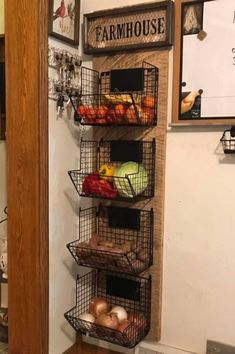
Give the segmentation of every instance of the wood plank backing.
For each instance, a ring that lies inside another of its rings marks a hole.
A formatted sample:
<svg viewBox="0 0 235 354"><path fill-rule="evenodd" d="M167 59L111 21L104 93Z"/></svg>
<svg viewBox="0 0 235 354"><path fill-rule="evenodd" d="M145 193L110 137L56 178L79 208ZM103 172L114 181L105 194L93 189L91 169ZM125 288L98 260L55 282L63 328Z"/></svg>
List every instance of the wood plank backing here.
<svg viewBox="0 0 235 354"><path fill-rule="evenodd" d="M6 69L7 97L7 138L8 160L8 258L9 280L9 353L32 354L48 354L48 212L48 141L47 76L47 52L48 48L47 21L47 12L48 4L46 0L22 1L6 0Z"/></svg>
<svg viewBox="0 0 235 354"><path fill-rule="evenodd" d="M140 139L149 140L155 138L157 143L156 156L155 197L147 200L136 203L121 203L115 202L116 205L125 205L142 208L148 210L154 208L154 264L151 268L150 272L152 275L153 284L152 297L152 312L151 331L149 337L155 340L160 340L161 332L162 274L163 252L163 238L164 206L165 161L167 117L167 102L168 80L168 66L169 54L167 50L156 51L155 50L135 51L107 56L101 56L94 58L94 68L99 71L108 71L115 68L124 68L141 67L144 60L158 67L160 71L159 94L158 117L158 123L157 127L146 128L142 127L94 127L94 138L98 140L102 137L109 140L122 138L129 140L136 140Z"/></svg>

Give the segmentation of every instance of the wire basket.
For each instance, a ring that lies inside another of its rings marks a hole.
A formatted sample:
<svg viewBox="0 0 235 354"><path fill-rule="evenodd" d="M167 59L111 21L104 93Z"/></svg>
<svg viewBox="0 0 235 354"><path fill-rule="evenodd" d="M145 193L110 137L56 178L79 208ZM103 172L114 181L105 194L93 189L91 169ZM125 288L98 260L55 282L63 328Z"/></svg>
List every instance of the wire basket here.
<svg viewBox="0 0 235 354"><path fill-rule="evenodd" d="M76 306L65 313L65 317L72 327L77 331L84 334L122 346L132 348L138 344L148 333L150 329L151 311L151 277L138 277L116 273L94 270L81 277L77 277L76 290ZM120 327L117 329L111 329L107 327L78 318L85 313L89 313L89 308L91 301L96 297L106 298L111 310L115 306L123 306L127 312L129 320L128 326L122 332Z"/></svg>
<svg viewBox="0 0 235 354"><path fill-rule="evenodd" d="M225 154L235 154L235 127L231 127L233 128L224 131L222 136L220 140L222 144L223 149Z"/></svg>
<svg viewBox="0 0 235 354"><path fill-rule="evenodd" d="M80 196L100 198L132 201L133 199L150 198L154 196L155 177L155 138L151 141L133 141L119 140L107 141L101 140L100 142L94 141L81 141L80 158L80 169L69 171L69 175L77 191Z"/></svg>
<svg viewBox="0 0 235 354"><path fill-rule="evenodd" d="M125 273L138 274L151 266L153 261L153 210L148 211L137 209L114 207L107 207L102 205L98 208L94 207L82 210L80 210L79 217L79 239L66 245L68 248L78 265L101 269L116 271L121 271Z"/></svg>
<svg viewBox="0 0 235 354"><path fill-rule="evenodd" d="M81 83L82 91L81 95L75 102L71 99L75 112L75 121L87 125L123 125L146 126L153 126L157 124L158 88L158 81L159 71L157 67L144 61L141 68L121 69L112 70L108 72L103 72L100 74L96 71L82 66L81 75Z"/></svg>

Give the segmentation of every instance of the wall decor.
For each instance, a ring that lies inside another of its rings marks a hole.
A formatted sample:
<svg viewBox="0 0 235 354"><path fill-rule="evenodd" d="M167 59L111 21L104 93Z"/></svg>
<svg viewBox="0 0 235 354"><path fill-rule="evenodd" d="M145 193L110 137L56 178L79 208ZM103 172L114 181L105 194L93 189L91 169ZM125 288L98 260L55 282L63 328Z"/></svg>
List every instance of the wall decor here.
<svg viewBox="0 0 235 354"><path fill-rule="evenodd" d="M48 22L49 28L49 35L61 40L69 44L74 45L79 45L79 28L80 6L80 0L49 0L49 18Z"/></svg>
<svg viewBox="0 0 235 354"><path fill-rule="evenodd" d="M167 1L131 6L109 10L95 12L84 15L84 23L85 27L84 34L84 49L85 53L93 53L114 51L145 47L155 47L170 46L172 43L171 28L173 8L173 2L170 0Z"/></svg>
<svg viewBox="0 0 235 354"><path fill-rule="evenodd" d="M234 124L235 118L235 47L234 43L235 29L234 0L228 0L223 2L212 0L176 0L175 5L175 43L174 66L173 103L172 124L183 125L213 125Z"/></svg>

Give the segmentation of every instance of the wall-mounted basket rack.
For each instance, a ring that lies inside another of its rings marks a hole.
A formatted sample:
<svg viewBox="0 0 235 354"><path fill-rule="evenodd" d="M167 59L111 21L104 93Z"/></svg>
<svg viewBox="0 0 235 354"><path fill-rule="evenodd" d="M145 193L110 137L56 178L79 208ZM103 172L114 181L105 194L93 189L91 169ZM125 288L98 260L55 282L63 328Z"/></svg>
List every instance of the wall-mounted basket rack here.
<svg viewBox="0 0 235 354"><path fill-rule="evenodd" d="M225 154L235 154L235 126L232 126L231 129L228 129L224 131L222 136L220 140L222 144L223 149Z"/></svg>
<svg viewBox="0 0 235 354"><path fill-rule="evenodd" d="M111 206L109 207L101 205L98 208L94 207L82 210L80 210L79 217L79 239L68 244L67 246L78 265L101 269L133 274L139 274L151 266L153 261L153 209L149 211L131 208L124 208Z"/></svg>
<svg viewBox="0 0 235 354"><path fill-rule="evenodd" d="M92 337L107 341L125 347L132 348L138 344L148 333L150 329L151 311L151 277L141 277L128 275L114 272L98 271L94 270L81 277L77 277L76 290L76 305L72 309L65 313L65 317L73 328L80 333L87 334ZM121 331L103 326L96 323L92 323L79 318L83 313L88 313L90 302L96 297L105 298L110 306L110 310L114 306L121 306L126 309L130 322L126 329Z"/></svg>
<svg viewBox="0 0 235 354"><path fill-rule="evenodd" d="M81 70L81 95L80 100L76 100L75 104L72 98L71 99L75 112L75 121L87 125L116 125L153 126L157 124L158 88L158 83L159 71L157 67L144 61L142 67L138 68L122 69L117 69L106 72L100 72L84 67Z"/></svg>
<svg viewBox="0 0 235 354"><path fill-rule="evenodd" d="M151 141L131 141L121 140L105 141L101 139L99 142L95 141L85 141L81 140L80 157L80 169L69 171L69 175L79 195L85 197L90 197L131 201L146 198L150 198L154 196L155 178L155 138ZM114 168L112 174L107 175L103 175L103 170L111 170Z"/></svg>

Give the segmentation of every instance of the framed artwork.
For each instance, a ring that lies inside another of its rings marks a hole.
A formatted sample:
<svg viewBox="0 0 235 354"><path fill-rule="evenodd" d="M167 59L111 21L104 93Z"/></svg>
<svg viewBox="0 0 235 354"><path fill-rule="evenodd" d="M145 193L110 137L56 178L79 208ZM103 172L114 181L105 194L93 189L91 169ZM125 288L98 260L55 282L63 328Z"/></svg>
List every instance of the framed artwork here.
<svg viewBox="0 0 235 354"><path fill-rule="evenodd" d="M84 15L84 52L88 54L127 50L154 47L168 47L172 45L172 29L174 2L171 0L164 0L166 1L155 2L111 9L112 10L105 10L89 13Z"/></svg>
<svg viewBox="0 0 235 354"><path fill-rule="evenodd" d="M234 43L235 31L235 19L234 0L219 1L213 0L175 0L175 34L174 68L172 118L172 125L235 125L235 47Z"/></svg>
<svg viewBox="0 0 235 354"><path fill-rule="evenodd" d="M48 20L49 28L49 35L58 39L66 43L73 45L79 45L79 30L80 8L80 0L49 0L49 22Z"/></svg>

